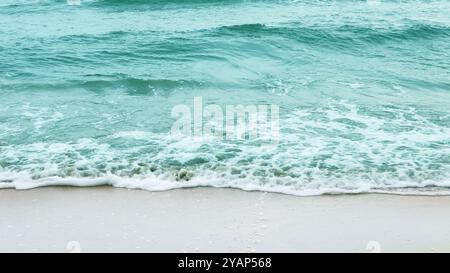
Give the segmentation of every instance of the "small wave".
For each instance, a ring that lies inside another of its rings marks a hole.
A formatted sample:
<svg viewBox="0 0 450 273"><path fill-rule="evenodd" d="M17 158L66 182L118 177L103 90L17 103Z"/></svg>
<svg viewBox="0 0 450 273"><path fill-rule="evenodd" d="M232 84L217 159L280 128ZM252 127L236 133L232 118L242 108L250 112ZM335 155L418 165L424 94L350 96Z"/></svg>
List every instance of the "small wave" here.
<svg viewBox="0 0 450 273"><path fill-rule="evenodd" d="M114 74L109 75L93 74L81 76L84 79L74 80L67 80L60 82L46 83L48 82L40 83L19 83L1 84L0 87L5 90L27 91L32 90L53 90L57 91L75 89L83 89L95 92L109 91L114 90L122 90L131 95L161 95L166 96L177 90L186 89L200 89L205 87L208 83L193 80L175 79L157 79L134 77L126 75Z"/></svg>
<svg viewBox="0 0 450 273"><path fill-rule="evenodd" d="M120 89L126 90L129 94L133 94L137 95L140 94L144 95L148 94L155 95L167 95L175 90L185 88L201 88L203 84L201 82L186 80L157 79L148 79L129 77L124 78L104 79L92 80L88 80L81 83L76 82L72 85L79 86L86 89L96 91Z"/></svg>
<svg viewBox="0 0 450 273"><path fill-rule="evenodd" d="M450 195L450 181L445 183L437 183L429 182L420 186L414 184L401 186L371 187L363 183L359 187L349 188L344 187L296 188L291 186L279 185L259 185L243 179L237 180L226 180L222 178L206 177L197 177L189 181L177 181L155 176L139 177L122 177L114 175L107 175L100 177L49 177L36 180L32 178L26 173L6 173L0 172L0 189L7 189L26 190L44 187L61 186L84 187L109 186L120 188L137 189L152 191L164 191L176 189L187 188L209 187L216 188L229 188L238 189L246 191L256 191L278 193L297 196L338 195L353 194L364 194L371 193L401 195L418 195L437 196Z"/></svg>
<svg viewBox="0 0 450 273"><path fill-rule="evenodd" d="M307 45L338 48L380 45L391 42L409 42L426 41L430 39L445 38L450 38L450 29L447 25L443 25L420 22L411 22L403 26L379 28L361 25L339 25L335 26L307 25L292 23L269 25L259 23L222 26L217 28L202 29L187 31L174 31L170 33L155 30L127 31L121 30L92 35L86 34L69 35L49 38L44 41L46 46L58 43L68 43L76 45L96 44L100 43L104 44L122 42L128 45L130 39L135 43L133 48L138 54L139 48L149 46L153 50L170 46L170 52L184 51L187 46L191 50L199 47L204 41L208 42L210 37L226 39L227 37L258 38L263 39L280 38L301 43ZM107 48L98 48L106 52L108 52ZM143 43L147 40L151 40L151 43Z"/></svg>
<svg viewBox="0 0 450 273"><path fill-rule="evenodd" d="M96 0L90 4L94 6L109 7L114 7L121 6L119 7L147 6L145 7L152 6L150 7L159 6L165 6L173 4L175 5L186 4L219 4L217 3L224 4L230 4L235 3L242 2L242 0L229 0L225 1L221 0L187 0L189 1L183 0Z"/></svg>
<svg viewBox="0 0 450 273"><path fill-rule="evenodd" d="M397 42L417 40L425 40L433 38L446 37L450 37L450 29L448 26L434 25L422 23L414 24L396 28L375 28L356 25L348 25L332 27L330 26L325 27L319 26L308 26L293 24L278 26L268 26L264 24L248 24L225 26L219 28L214 31L215 35L236 35L257 38L265 38L271 36L277 36L292 40L306 44L315 45L326 47L350 47L370 45L377 45L389 42Z"/></svg>

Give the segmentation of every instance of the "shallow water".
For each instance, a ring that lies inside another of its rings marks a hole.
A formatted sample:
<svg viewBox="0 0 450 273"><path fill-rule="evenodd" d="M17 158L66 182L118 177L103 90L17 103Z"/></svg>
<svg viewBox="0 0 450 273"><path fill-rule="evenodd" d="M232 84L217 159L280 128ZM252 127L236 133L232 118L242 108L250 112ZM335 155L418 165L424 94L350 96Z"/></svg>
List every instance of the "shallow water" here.
<svg viewBox="0 0 450 273"><path fill-rule="evenodd" d="M371 5L366 1L284 1L128 0L83 0L80 5L69 5L64 1L24 1L2 0L0 8L0 187L27 188L49 185L109 185L154 190L198 186L235 187L247 190L267 190L302 195L330 193L379 192L444 194L450 186L450 3L446 0L430 1L381 1L379 5ZM280 106L280 138L277 145L265 150L257 140L227 140L211 138L173 138L169 132L175 120L170 116L173 106L180 104L193 105L194 96L202 96L204 104L232 105L275 104Z"/></svg>

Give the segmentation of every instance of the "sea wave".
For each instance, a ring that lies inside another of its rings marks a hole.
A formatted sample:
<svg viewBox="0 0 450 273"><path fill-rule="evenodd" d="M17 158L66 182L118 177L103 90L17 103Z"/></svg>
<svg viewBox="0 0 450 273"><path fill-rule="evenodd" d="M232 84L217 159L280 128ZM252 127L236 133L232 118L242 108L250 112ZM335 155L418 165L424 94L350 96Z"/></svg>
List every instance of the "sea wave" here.
<svg viewBox="0 0 450 273"><path fill-rule="evenodd" d="M155 133L143 131L117 131L113 134L99 139L82 139L72 142L35 142L30 144L0 145L0 178L2 187L11 187L21 189L52 185L75 185L82 186L107 185L155 190L201 186L224 187L280 192L304 195L334 193L387 192L408 191L432 191L436 188L448 188L450 179L450 124L433 112L431 116L424 112L411 108L388 105L381 107L363 107L343 102L332 102L321 107L297 109L282 119L282 136L278 145L263 147L258 140L238 141L225 141L215 138L176 138L165 133Z"/></svg>
<svg viewBox="0 0 450 273"><path fill-rule="evenodd" d="M385 28L380 28L357 25L339 25L334 27L326 26L307 26L299 24L290 24L282 26L268 26L264 24L245 24L219 27L214 34L219 36L224 35L240 36L256 38L264 38L270 36L277 36L303 43L318 46L329 47L333 48L340 47L352 47L372 45L383 44L387 42L406 42L416 40L424 40L442 37L446 38L450 37L450 27L443 25L439 25L426 23L416 23L403 26Z"/></svg>
<svg viewBox="0 0 450 273"><path fill-rule="evenodd" d="M0 6L0 57L0 186L21 189L52 185L94 186L107 185L154 190L201 186L224 187L281 192L302 195L333 193L385 192L429 192L433 194L446 193L450 179L450 112L445 102L449 101L450 29L448 18L449 1L390 1L374 7L365 1L257 1L206 1L84 0L80 6L68 6L65 1L5 1ZM175 139L169 133L174 121L170 115L173 106L181 104L190 107L195 96L202 96L204 104L233 105L275 104L280 106L280 142L271 149L262 149L260 140Z"/></svg>
<svg viewBox="0 0 450 273"><path fill-rule="evenodd" d="M291 186L279 185L257 185L248 180L243 179L231 180L222 178L206 177L197 177L188 182L181 183L163 178L150 176L144 177L122 177L114 175L106 175L102 177L49 177L36 180L32 178L26 173L6 173L0 172L0 189L6 189L27 190L41 187L60 186L85 187L110 186L119 188L138 189L152 191L164 191L176 189L187 188L209 187L216 188L229 188L238 189L246 191L256 191L278 193L299 196L335 195L352 194L364 194L371 193L401 195L422 195L435 196L450 195L450 181L444 182L435 182L431 181L418 185L414 183L409 184L405 183L401 185L396 186L374 187L363 182L352 188L341 187L334 187L296 188Z"/></svg>

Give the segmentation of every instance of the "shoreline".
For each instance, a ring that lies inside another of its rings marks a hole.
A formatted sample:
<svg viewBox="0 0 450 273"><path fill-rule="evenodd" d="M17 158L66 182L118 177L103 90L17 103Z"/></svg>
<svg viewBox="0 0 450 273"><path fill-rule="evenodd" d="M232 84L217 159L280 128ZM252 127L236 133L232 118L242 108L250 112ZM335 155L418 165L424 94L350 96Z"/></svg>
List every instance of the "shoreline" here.
<svg viewBox="0 0 450 273"><path fill-rule="evenodd" d="M360 189L346 190L338 188L334 189L314 190L293 190L288 187L264 187L252 185L248 186L243 186L223 185L217 186L201 183L195 183L175 186L173 185L166 185L157 187L153 186L144 185L140 183L135 184L106 182L106 178L94 179L92 180L78 179L78 182L74 182L74 178L64 179L59 178L48 182L20 183L13 186L8 182L0 182L0 190L11 190L24 191L45 188L97 188L108 187L129 190L141 190L151 192L163 192L176 190L204 188L209 189L224 189L237 190L247 192L262 192L300 197L332 196L376 194L385 195L412 196L450 196L450 187L432 184L424 185L420 187L414 186L392 187L386 188Z"/></svg>
<svg viewBox="0 0 450 273"><path fill-rule="evenodd" d="M0 252L136 252L436 252L450 252L450 221L447 216L450 196L363 194L308 196L303 197L284 194L211 187L177 189L155 192L101 186L97 187L46 187L29 190L0 189Z"/></svg>

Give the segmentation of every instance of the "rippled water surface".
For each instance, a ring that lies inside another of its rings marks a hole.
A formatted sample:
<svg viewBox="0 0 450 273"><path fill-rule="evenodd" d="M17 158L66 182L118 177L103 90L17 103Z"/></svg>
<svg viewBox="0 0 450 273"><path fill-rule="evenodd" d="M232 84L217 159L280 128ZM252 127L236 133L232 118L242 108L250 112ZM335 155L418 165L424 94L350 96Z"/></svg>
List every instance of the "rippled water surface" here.
<svg viewBox="0 0 450 273"><path fill-rule="evenodd" d="M450 181L450 1L382 1L377 5L362 1L281 0L277 1L207 0L82 0L80 5L68 5L66 1L23 1L1 0L0 9L0 187L29 188L47 185L109 185L154 190L198 186L235 187L247 190L264 190L303 195L329 193L372 192L417 192L435 194L447 193ZM244 140L225 141L221 139L174 139L169 133L174 120L169 113L176 104L192 105L194 96L202 96L204 104L275 104L280 106L280 141L276 147L262 149L258 141Z"/></svg>

